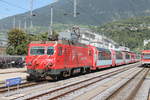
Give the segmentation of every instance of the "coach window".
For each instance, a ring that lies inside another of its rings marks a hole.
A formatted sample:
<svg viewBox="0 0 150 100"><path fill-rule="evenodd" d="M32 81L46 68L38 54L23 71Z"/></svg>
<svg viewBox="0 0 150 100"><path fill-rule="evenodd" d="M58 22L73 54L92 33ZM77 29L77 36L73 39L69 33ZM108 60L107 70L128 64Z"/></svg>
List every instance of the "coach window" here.
<svg viewBox="0 0 150 100"><path fill-rule="evenodd" d="M128 54L126 54L126 59L130 59L130 55Z"/></svg>
<svg viewBox="0 0 150 100"><path fill-rule="evenodd" d="M123 59L122 54L121 52L116 52L116 59Z"/></svg>
<svg viewBox="0 0 150 100"><path fill-rule="evenodd" d="M62 56L62 47L58 47L58 55L61 56Z"/></svg>
<svg viewBox="0 0 150 100"><path fill-rule="evenodd" d="M111 60L111 53L108 51L104 51L103 56L104 54L105 60Z"/></svg>
<svg viewBox="0 0 150 100"><path fill-rule="evenodd" d="M99 52L98 53L98 60L104 60L104 58L101 51Z"/></svg>
<svg viewBox="0 0 150 100"><path fill-rule="evenodd" d="M53 55L54 53L54 47L48 47L47 50L47 55Z"/></svg>

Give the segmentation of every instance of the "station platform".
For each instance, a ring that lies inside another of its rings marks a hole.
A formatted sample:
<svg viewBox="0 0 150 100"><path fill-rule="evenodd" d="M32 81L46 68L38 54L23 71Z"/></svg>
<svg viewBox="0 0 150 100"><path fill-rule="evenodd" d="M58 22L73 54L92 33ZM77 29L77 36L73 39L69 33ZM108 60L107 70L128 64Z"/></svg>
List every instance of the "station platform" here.
<svg viewBox="0 0 150 100"><path fill-rule="evenodd" d="M26 72L27 70L25 67L23 68L12 68L4 69L0 69L0 74L10 73L21 72Z"/></svg>
<svg viewBox="0 0 150 100"><path fill-rule="evenodd" d="M10 68L8 69L0 69L0 87L4 85L2 84L5 84L6 79L14 78L19 77L21 77L23 81L24 80L25 80L27 75L28 75L26 72L26 68Z"/></svg>

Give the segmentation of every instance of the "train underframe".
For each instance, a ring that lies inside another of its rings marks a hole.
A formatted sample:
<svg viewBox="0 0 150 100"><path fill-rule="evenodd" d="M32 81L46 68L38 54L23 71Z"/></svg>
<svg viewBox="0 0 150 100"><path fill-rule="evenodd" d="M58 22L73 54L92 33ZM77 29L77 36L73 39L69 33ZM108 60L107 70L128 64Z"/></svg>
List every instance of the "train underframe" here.
<svg viewBox="0 0 150 100"><path fill-rule="evenodd" d="M65 78L71 76L78 74L82 74L89 73L91 71L90 66L86 66L86 67L70 68L60 69L47 69L49 70L40 69L34 70L36 69L28 69L27 71L29 74L29 76L27 76L27 80L29 81L36 80L36 81L43 80L57 80Z"/></svg>
<svg viewBox="0 0 150 100"><path fill-rule="evenodd" d="M144 67L150 67L150 63L145 63L141 65Z"/></svg>

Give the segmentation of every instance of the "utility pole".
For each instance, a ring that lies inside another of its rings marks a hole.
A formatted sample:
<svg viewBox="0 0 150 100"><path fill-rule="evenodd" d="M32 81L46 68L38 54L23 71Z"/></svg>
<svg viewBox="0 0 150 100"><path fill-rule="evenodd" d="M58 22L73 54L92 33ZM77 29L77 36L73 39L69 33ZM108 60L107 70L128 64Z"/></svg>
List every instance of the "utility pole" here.
<svg viewBox="0 0 150 100"><path fill-rule="evenodd" d="M76 13L77 9L77 0L74 0L74 17L75 19L77 15L77 11Z"/></svg>
<svg viewBox="0 0 150 100"><path fill-rule="evenodd" d="M24 27L25 32L27 28L27 26L26 18L25 16Z"/></svg>
<svg viewBox="0 0 150 100"><path fill-rule="evenodd" d="M14 15L13 26L13 28L17 28L16 27L15 23L16 25L16 19Z"/></svg>
<svg viewBox="0 0 150 100"><path fill-rule="evenodd" d="M30 27L32 30L33 26L32 20L33 12L33 0L30 0Z"/></svg>
<svg viewBox="0 0 150 100"><path fill-rule="evenodd" d="M21 28L21 20L19 20L19 31Z"/></svg>
<svg viewBox="0 0 150 100"><path fill-rule="evenodd" d="M51 13L50 26L50 34L48 35L52 35L53 31L53 7L51 7Z"/></svg>

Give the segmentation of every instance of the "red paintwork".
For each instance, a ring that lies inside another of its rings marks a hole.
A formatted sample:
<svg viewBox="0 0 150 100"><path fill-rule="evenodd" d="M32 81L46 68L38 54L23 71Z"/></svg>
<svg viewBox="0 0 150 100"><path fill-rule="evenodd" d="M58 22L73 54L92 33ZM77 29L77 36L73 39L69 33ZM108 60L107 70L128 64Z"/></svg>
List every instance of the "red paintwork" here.
<svg viewBox="0 0 150 100"><path fill-rule="evenodd" d="M149 62L150 64L150 59L145 59L143 58L143 54L150 54L150 50L144 50L140 52L142 53L141 57L141 61L143 62L144 65L144 62Z"/></svg>
<svg viewBox="0 0 150 100"><path fill-rule="evenodd" d="M31 47L36 46L43 46L47 47L48 46L52 46L54 47L54 51L55 51L53 55L49 56L50 55L33 55L33 56L28 53L28 56L26 58L26 63L29 64L27 63L32 63L32 65L31 66L27 66L28 69L56 69L73 68L87 66L92 66L92 56L89 56L89 51L90 49L87 45L86 49L85 47L80 47L72 45L57 44L49 43L47 44L29 44L29 49L28 49L29 51ZM62 47L63 48L62 50L62 54L60 57L58 54L58 47ZM65 48L67 48L66 50L65 52ZM66 54L63 53L67 52L66 53ZM51 66L48 65L53 65Z"/></svg>

